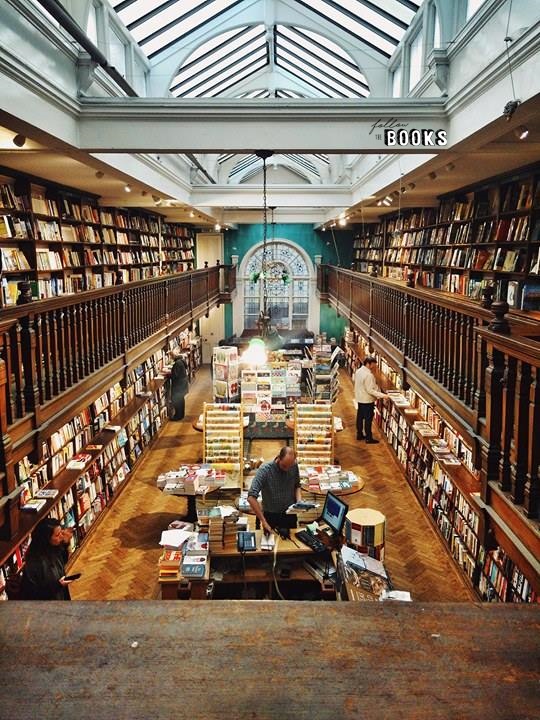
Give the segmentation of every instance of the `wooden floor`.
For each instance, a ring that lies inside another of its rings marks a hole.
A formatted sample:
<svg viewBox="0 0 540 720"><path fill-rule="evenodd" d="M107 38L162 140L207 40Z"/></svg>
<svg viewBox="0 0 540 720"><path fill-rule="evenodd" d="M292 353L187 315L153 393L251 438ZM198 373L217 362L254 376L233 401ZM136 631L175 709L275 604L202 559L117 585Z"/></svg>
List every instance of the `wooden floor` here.
<svg viewBox="0 0 540 720"><path fill-rule="evenodd" d="M162 494L155 486L155 479L159 472L174 468L183 462L194 462L201 458L202 434L192 429L192 422L201 412L203 402L211 399L210 372L202 367L186 399L186 419L182 422L169 422L115 503L104 517L72 565L72 572L83 572L82 578L71 586L73 600L155 599L158 595L157 564L160 553L158 543L161 533L173 519L182 518L186 505L185 499ZM450 602L474 600L472 593L450 559L431 524L406 481L389 448L382 439L380 445L366 445L355 440L355 410L352 403L352 382L342 370L342 388L334 412L342 417L345 429L337 435L336 455L343 467L363 476L366 481L364 491L348 498L350 507L370 507L380 510L387 518L386 563L396 589L410 590L414 600ZM272 459L281 445L278 441L253 441L251 456Z"/></svg>

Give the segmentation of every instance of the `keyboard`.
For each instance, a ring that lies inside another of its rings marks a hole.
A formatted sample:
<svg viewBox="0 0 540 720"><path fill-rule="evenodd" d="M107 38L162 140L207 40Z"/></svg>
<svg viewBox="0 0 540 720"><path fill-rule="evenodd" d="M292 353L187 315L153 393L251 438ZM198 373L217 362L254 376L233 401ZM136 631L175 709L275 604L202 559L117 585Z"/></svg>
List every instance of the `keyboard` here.
<svg viewBox="0 0 540 720"><path fill-rule="evenodd" d="M297 534L294 536L304 544L311 548L315 553L320 553L326 551L326 546L317 538L308 531L306 530L302 530L295 533Z"/></svg>

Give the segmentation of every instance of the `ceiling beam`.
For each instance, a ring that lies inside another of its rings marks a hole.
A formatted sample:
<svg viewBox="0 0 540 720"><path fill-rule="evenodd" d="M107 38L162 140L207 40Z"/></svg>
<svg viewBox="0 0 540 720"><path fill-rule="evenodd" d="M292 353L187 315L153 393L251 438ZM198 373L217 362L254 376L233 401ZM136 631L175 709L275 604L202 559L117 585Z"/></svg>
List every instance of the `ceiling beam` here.
<svg viewBox="0 0 540 720"><path fill-rule="evenodd" d="M421 143L397 148L385 144L385 129L448 131L443 99L354 99L250 100L249 104L242 100L220 99L181 100L150 98L89 98L81 100L79 148L92 152L158 152L162 153L207 152L249 152L261 146L261 127L265 128L264 148L277 152L311 153L316 152L365 153L408 152L414 153L441 152L449 147Z"/></svg>

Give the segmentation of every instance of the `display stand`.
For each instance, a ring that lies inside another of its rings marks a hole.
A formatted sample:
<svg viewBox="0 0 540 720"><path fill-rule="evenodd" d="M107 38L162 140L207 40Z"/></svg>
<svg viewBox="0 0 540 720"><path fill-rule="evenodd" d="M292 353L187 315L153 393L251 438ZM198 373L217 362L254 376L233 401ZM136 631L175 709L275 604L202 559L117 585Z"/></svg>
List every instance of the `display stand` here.
<svg viewBox="0 0 540 720"><path fill-rule="evenodd" d="M347 545L353 548L359 552L364 553L382 562L384 561L385 532L386 519L384 515L379 511L367 508L359 508L348 511L345 522L345 536Z"/></svg>
<svg viewBox="0 0 540 720"><path fill-rule="evenodd" d="M299 404L295 406L295 429L294 444L298 465L329 465L333 464L334 448L333 418L331 404Z"/></svg>
<svg viewBox="0 0 540 720"><path fill-rule="evenodd" d="M239 398L239 388L238 349L235 347L224 346L214 348L212 362L213 390L213 397L216 402L236 402Z"/></svg>
<svg viewBox="0 0 540 720"><path fill-rule="evenodd" d="M226 489L232 487L241 488L243 467L243 417L241 404L221 404L205 403L203 415L203 454L204 462L211 463L214 468L225 472L228 477L223 486Z"/></svg>

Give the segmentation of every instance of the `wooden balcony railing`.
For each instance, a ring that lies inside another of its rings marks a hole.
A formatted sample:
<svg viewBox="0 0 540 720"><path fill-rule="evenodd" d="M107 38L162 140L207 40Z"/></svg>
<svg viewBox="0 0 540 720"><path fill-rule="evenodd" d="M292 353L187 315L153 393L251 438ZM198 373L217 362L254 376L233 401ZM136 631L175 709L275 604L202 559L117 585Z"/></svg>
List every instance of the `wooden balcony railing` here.
<svg viewBox="0 0 540 720"><path fill-rule="evenodd" d="M2 433L0 469L5 469L6 448L11 442L10 435L21 437L40 427L43 421L58 413L65 404L68 391L77 392L83 382L94 378L99 371L106 372L129 366L130 360L137 357L136 346L146 342L150 347L152 339L167 329L168 333L179 331L206 313L219 302L227 299L228 288L234 280L235 269L230 266L218 266L200 270L172 275L45 300L4 310L0 314L0 429Z"/></svg>
<svg viewBox="0 0 540 720"><path fill-rule="evenodd" d="M529 518L539 517L539 485L540 443L538 436L540 425L540 322L536 317L518 313L507 315L509 335L492 331L494 314L478 303L437 291L408 287L402 282L376 278L330 266L320 266L318 270L318 287L322 300L326 300L364 334L374 348L386 356L402 374L404 383L410 382L424 392L430 402L445 414L465 436L476 451L477 466L481 471L486 495L491 481L510 495L513 503L521 507Z"/></svg>

